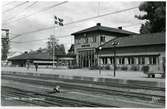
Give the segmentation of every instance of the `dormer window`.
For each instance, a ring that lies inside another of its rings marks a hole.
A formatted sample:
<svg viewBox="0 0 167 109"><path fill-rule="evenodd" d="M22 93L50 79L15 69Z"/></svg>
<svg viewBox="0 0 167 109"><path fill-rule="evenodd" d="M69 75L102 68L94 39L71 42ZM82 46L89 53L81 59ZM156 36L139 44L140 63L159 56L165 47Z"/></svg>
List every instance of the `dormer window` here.
<svg viewBox="0 0 167 109"><path fill-rule="evenodd" d="M93 36L93 42L96 42L96 36Z"/></svg>

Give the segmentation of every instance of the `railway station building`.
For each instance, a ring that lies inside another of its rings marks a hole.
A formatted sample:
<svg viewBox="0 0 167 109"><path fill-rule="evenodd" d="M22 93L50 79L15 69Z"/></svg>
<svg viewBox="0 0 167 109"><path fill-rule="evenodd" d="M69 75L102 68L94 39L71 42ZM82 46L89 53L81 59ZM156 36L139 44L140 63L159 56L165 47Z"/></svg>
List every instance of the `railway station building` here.
<svg viewBox="0 0 167 109"><path fill-rule="evenodd" d="M99 56L100 62L100 64L103 66L110 65L110 67L113 67L114 53L114 49L116 53L116 62L117 68L125 68L130 70L132 69L141 70L143 66L147 65L150 69L150 71L165 71L165 32L161 32L159 33L155 33L143 34L133 35L126 37L120 37L109 41L104 44L100 45L101 49L100 51L99 49L100 58ZM117 45L113 46L113 42L114 43L117 42Z"/></svg>
<svg viewBox="0 0 167 109"><path fill-rule="evenodd" d="M98 65L98 57L96 51L97 48L101 45L109 41L110 40L121 37L125 37L130 35L137 34L132 32L124 30L120 27L118 28L114 28L103 26L99 23L97 23L96 26L91 27L77 32L70 34L74 36L74 41L75 39L74 46L74 52L76 55L76 61L77 65L82 68L85 67L89 67Z"/></svg>
<svg viewBox="0 0 167 109"><path fill-rule="evenodd" d="M165 32L158 33L142 34L138 34L128 31L123 30L121 27L117 28L106 27L101 25L100 23L97 23L97 25L71 34L74 36L75 43L74 44L74 52L76 55L76 62L81 68L95 66L103 66L101 67L109 66L111 70L112 69L113 69L114 54L114 50L116 53L116 61L117 69L137 70L141 70L143 66L148 65L153 70L162 70L165 64ZM117 45L112 45L117 42Z"/></svg>

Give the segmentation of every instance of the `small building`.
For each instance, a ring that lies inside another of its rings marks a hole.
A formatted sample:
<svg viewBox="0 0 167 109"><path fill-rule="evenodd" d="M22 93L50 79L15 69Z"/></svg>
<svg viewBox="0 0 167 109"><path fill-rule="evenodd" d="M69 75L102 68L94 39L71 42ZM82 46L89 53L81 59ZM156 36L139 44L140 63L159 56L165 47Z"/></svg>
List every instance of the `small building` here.
<svg viewBox="0 0 167 109"><path fill-rule="evenodd" d="M165 32L161 32L159 33L141 34L137 35L133 35L126 37L121 37L111 40L100 46L101 48L101 49L98 53L100 58L100 62L99 64L103 66L108 65L110 65L110 67L113 67L114 57L114 49L116 52L116 64L117 68L124 69L127 67L127 69L131 70L141 70L143 66L147 65L154 71L158 69L159 70L164 70L163 67L165 67ZM112 45L115 43L117 43L117 45Z"/></svg>
<svg viewBox="0 0 167 109"><path fill-rule="evenodd" d="M96 48L102 44L106 43L106 42L115 38L121 37L125 37L130 35L137 34L132 32L124 30L120 27L118 28L114 28L102 26L101 25L100 23L97 23L97 25L80 31L70 34L74 36L75 43L74 41L74 52L76 55L76 62L79 67L84 68L82 67L87 67L96 66L98 63L98 58L96 54Z"/></svg>
<svg viewBox="0 0 167 109"><path fill-rule="evenodd" d="M53 58L50 54L49 52L44 50L45 51L38 50L40 51L28 52L30 53L26 52L20 55L9 58L8 61L11 62L12 66L15 66L26 67L27 63L34 65L32 64L37 63L39 65L43 65L48 66L53 64ZM55 54L55 64L58 65L68 65L74 61L75 61L75 55L69 55L61 54L61 52L57 52L57 54Z"/></svg>

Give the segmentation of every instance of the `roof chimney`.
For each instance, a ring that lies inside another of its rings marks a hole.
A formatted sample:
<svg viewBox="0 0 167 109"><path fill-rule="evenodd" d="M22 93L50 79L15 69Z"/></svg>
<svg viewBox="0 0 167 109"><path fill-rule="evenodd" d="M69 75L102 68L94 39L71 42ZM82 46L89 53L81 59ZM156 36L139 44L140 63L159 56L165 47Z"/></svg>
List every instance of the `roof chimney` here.
<svg viewBox="0 0 167 109"><path fill-rule="evenodd" d="M121 26L119 27L117 28L121 30L122 30L122 26Z"/></svg>
<svg viewBox="0 0 167 109"><path fill-rule="evenodd" d="M101 23L97 23L96 26L101 26Z"/></svg>

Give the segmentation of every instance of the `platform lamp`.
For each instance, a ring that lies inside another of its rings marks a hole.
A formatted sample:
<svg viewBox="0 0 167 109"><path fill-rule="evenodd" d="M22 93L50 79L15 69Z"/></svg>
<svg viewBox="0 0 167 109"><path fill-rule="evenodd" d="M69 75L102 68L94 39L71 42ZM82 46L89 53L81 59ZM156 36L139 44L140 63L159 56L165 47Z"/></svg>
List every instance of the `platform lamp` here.
<svg viewBox="0 0 167 109"><path fill-rule="evenodd" d="M101 74L101 61L98 62L100 63L99 74ZM99 47L99 49L100 52L102 50L102 47ZM99 51L99 54L99 59L100 60L101 54Z"/></svg>
<svg viewBox="0 0 167 109"><path fill-rule="evenodd" d="M114 78L116 75L116 46L119 45L119 42L114 41L112 44L114 49L113 48L114 56Z"/></svg>

